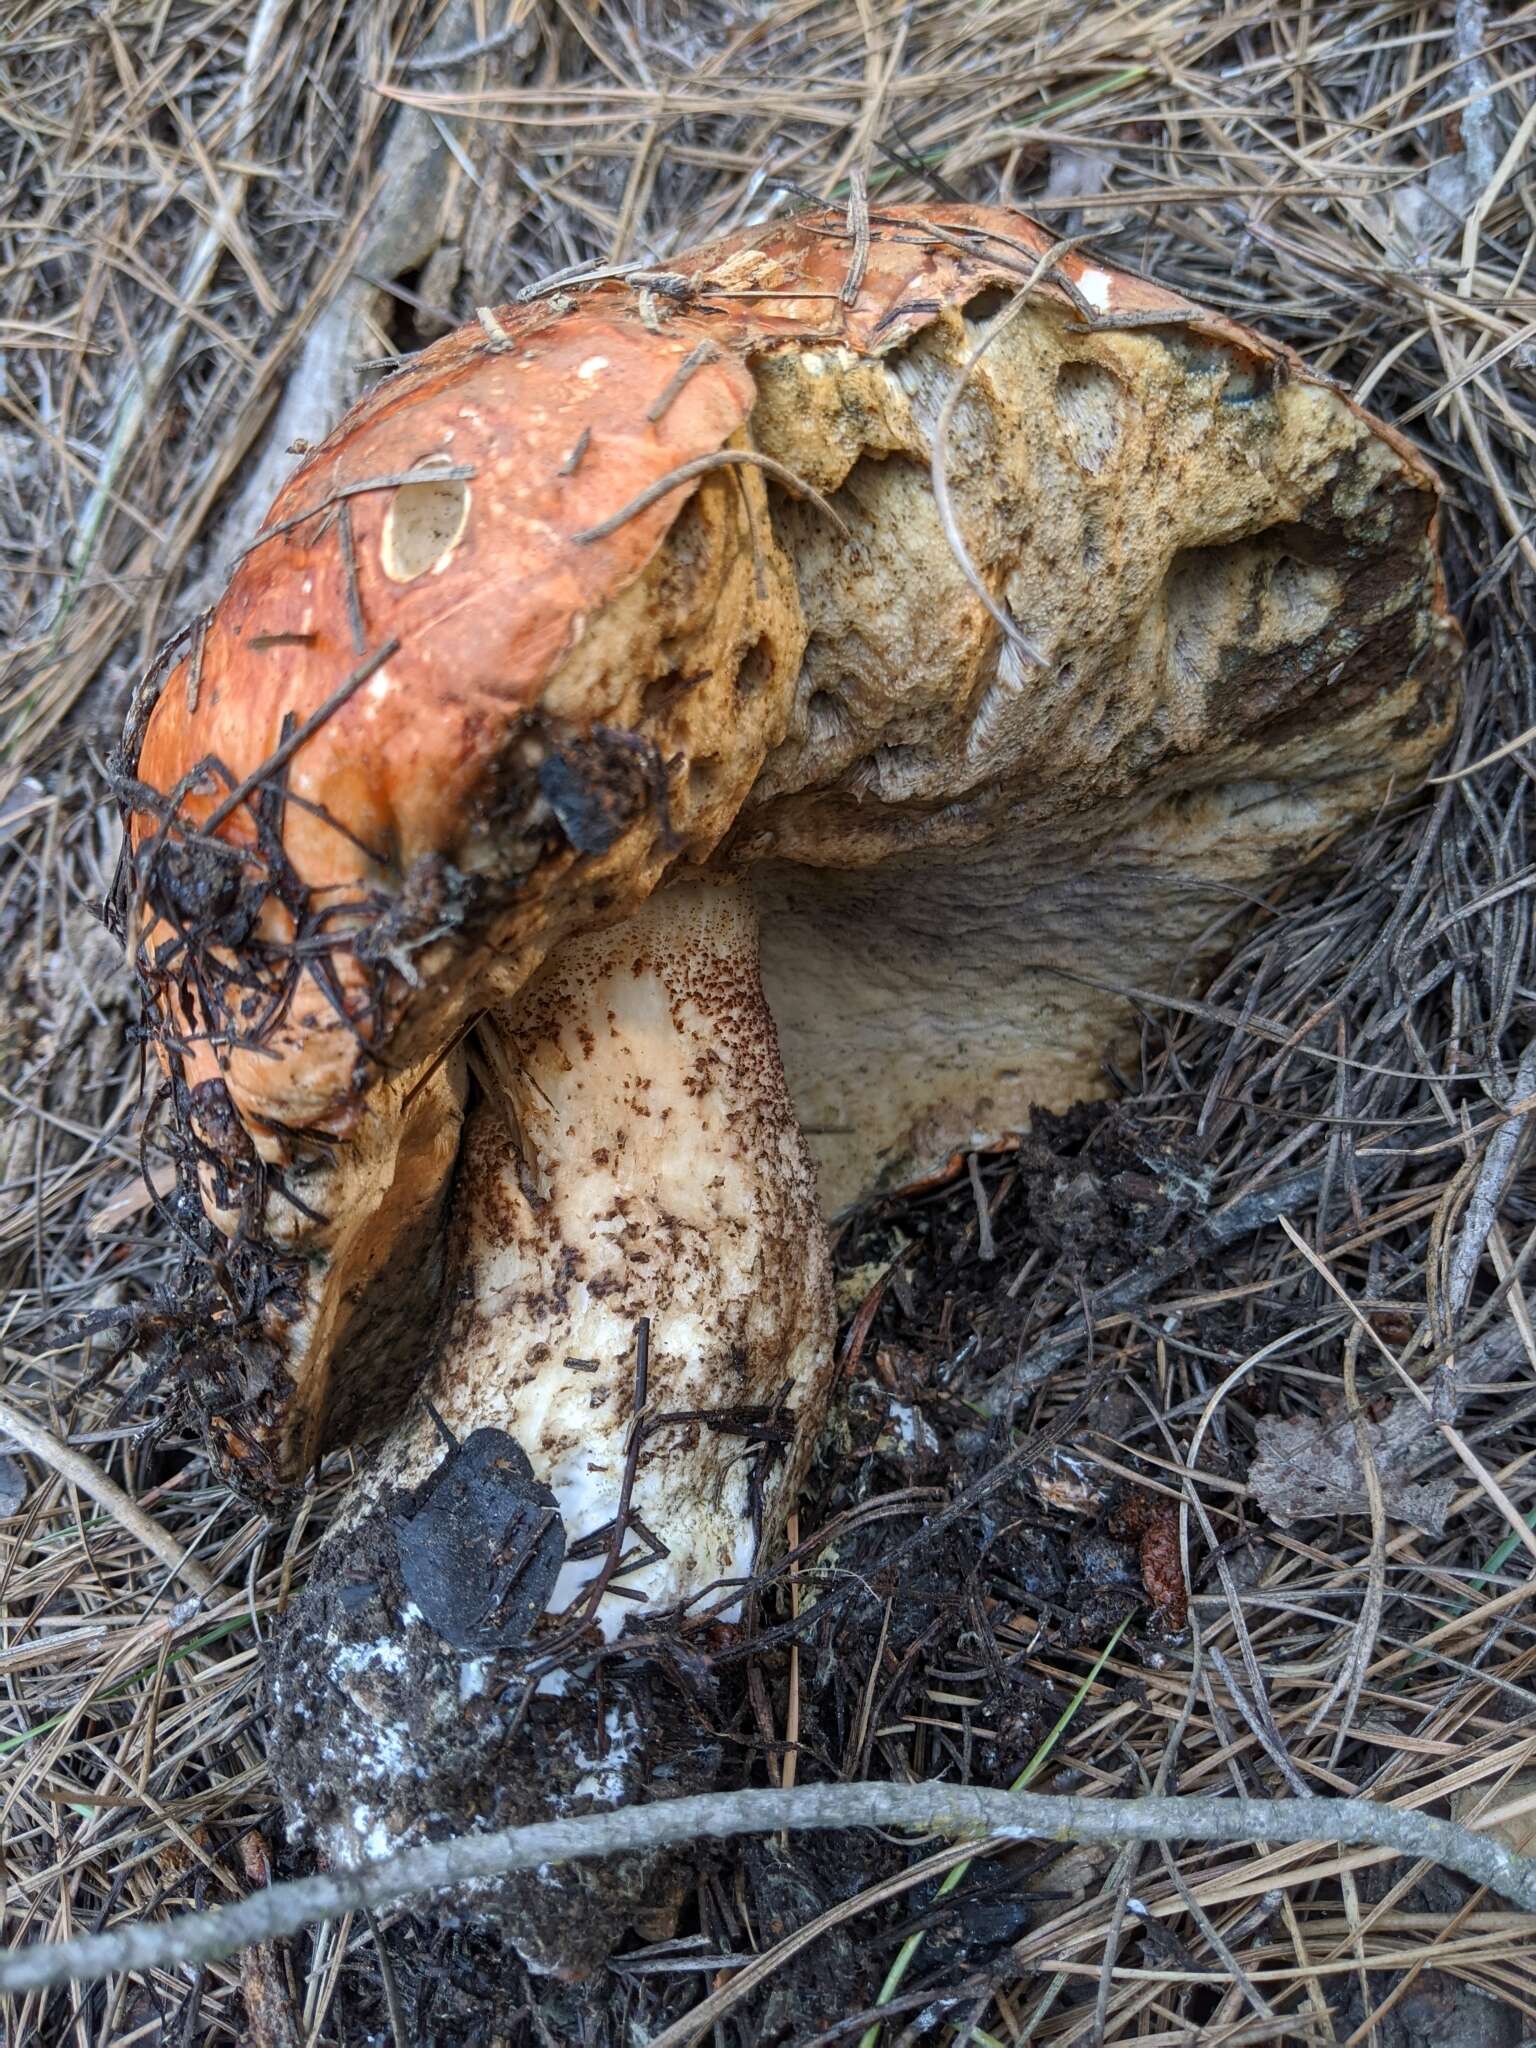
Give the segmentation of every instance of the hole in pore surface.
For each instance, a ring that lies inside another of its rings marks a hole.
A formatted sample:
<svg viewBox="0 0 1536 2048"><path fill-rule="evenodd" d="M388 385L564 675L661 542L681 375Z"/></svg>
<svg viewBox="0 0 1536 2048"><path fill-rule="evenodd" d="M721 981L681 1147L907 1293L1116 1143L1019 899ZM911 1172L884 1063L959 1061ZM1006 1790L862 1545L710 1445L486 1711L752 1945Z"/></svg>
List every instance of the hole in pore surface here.
<svg viewBox="0 0 1536 2048"><path fill-rule="evenodd" d="M1238 717L1249 724L1296 701L1340 650L1335 631L1344 590L1343 573L1325 561L1308 561L1292 550L1318 551L1321 537L1282 526L1254 537L1180 551L1169 568L1164 588L1165 633L1164 686L1181 734L1191 741L1202 732L1230 729Z"/></svg>
<svg viewBox="0 0 1536 2048"><path fill-rule="evenodd" d="M810 698L807 707L807 739L812 746L825 745L841 737L847 721L841 700L830 690L816 690Z"/></svg>
<svg viewBox="0 0 1536 2048"><path fill-rule="evenodd" d="M641 703L641 717L644 722L662 719L691 688L702 679L699 672L690 673L675 667L648 682L644 687Z"/></svg>
<svg viewBox="0 0 1536 2048"><path fill-rule="evenodd" d="M855 776L855 781L859 794L868 789L884 802L899 802L922 794L932 777L933 765L931 757L920 747L907 744L878 746Z"/></svg>
<svg viewBox="0 0 1536 2048"><path fill-rule="evenodd" d="M1215 380L1221 403L1247 406L1272 395L1279 374L1275 362L1255 352L1174 329L1162 333L1163 345L1184 374L1190 378Z"/></svg>
<svg viewBox="0 0 1536 2048"><path fill-rule="evenodd" d="M1015 293L1000 284L986 287L963 303L963 316L967 322L974 325L982 325L990 322L1008 309L1014 301Z"/></svg>
<svg viewBox="0 0 1536 2048"><path fill-rule="evenodd" d="M432 476L432 467L446 465L447 457L434 456L420 466L423 479L398 486L386 515L381 536L381 564L388 579L398 583L410 582L436 568L451 555L467 525L471 493L467 480Z"/></svg>
<svg viewBox="0 0 1536 2048"><path fill-rule="evenodd" d="M770 680L773 670L773 649L769 639L764 635L745 651L735 677L735 689L740 696L753 695Z"/></svg>
<svg viewBox="0 0 1536 2048"><path fill-rule="evenodd" d="M1076 361L1063 364L1056 380L1055 401L1070 451L1079 468L1097 475L1113 452L1121 435L1122 393L1117 379L1094 362Z"/></svg>

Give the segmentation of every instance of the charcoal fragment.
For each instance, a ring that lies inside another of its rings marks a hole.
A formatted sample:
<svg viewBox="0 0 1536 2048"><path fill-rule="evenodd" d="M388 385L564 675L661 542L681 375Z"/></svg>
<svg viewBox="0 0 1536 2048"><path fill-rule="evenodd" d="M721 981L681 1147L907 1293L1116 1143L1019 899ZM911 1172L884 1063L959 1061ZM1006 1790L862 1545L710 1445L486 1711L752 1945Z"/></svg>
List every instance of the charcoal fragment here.
<svg viewBox="0 0 1536 2048"><path fill-rule="evenodd" d="M537 1619L544 1612L565 1556L565 1532L553 1491L535 1477L528 1458L516 1440L502 1430L484 1426L455 1446L391 1519L404 1587L433 1628L452 1647L477 1654L512 1648L528 1640Z"/></svg>

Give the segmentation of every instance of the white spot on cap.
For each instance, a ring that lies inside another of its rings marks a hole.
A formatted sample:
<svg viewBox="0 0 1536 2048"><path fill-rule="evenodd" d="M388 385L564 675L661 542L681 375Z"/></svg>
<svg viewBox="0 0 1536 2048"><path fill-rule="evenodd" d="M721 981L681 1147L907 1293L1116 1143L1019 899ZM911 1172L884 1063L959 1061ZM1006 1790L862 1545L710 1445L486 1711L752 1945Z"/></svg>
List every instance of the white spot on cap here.
<svg viewBox="0 0 1536 2048"><path fill-rule="evenodd" d="M386 513L380 538L380 560L384 572L391 582L408 583L451 559L468 526L471 498L469 484L461 477L440 475L449 458L440 453L430 456L395 490Z"/></svg>
<svg viewBox="0 0 1536 2048"><path fill-rule="evenodd" d="M1110 302L1112 279L1109 272L1095 268L1085 268L1077 280L1078 290L1099 311L1107 310Z"/></svg>
<svg viewBox="0 0 1536 2048"><path fill-rule="evenodd" d="M392 694L396 686L393 680L389 677L387 669L381 668L366 687L367 695L377 702L383 702Z"/></svg>
<svg viewBox="0 0 1536 2048"><path fill-rule="evenodd" d="M609 365L609 359L599 353L588 358L578 367L576 374L582 381L590 381L600 375Z"/></svg>

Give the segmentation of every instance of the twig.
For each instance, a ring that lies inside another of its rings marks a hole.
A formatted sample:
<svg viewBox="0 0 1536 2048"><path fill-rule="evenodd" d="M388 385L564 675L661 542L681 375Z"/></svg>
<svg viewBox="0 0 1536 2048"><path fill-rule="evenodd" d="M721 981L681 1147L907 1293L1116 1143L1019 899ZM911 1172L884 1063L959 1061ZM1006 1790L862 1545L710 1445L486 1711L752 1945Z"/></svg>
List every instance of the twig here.
<svg viewBox="0 0 1536 2048"><path fill-rule="evenodd" d="M1008 310L994 323L965 360L940 410L933 438L930 461L930 474L935 503L947 543L966 581L1012 647L1036 667L1045 666L1045 652L994 597L974 563L960 529L949 494L947 467L948 439L953 419L971 376L982 355L1010 327L1028 305L1035 286L1053 269L1060 256L1074 244L1061 240L1040 255Z"/></svg>
<svg viewBox="0 0 1536 2048"><path fill-rule="evenodd" d="M968 1174L976 1207L978 1231L978 1258L988 1264L996 1258L996 1247L986 1192L981 1178L978 1155L974 1150L968 1154Z"/></svg>
<svg viewBox="0 0 1536 2048"><path fill-rule="evenodd" d="M1318 1165L1292 1174L1232 1203L1194 1228L1182 1243L1138 1271L1088 1297L1087 1316L1079 1311L988 1387L982 1401L988 1413L1002 1413L1019 1393L1047 1378L1100 1320L1146 1301L1170 1279L1178 1276L1210 1251L1225 1248L1300 1207L1320 1193L1325 1169Z"/></svg>
<svg viewBox="0 0 1536 2048"><path fill-rule="evenodd" d="M446 50L430 51L398 62L395 68L401 74L409 75L449 68L499 51L516 40L530 26L528 9L519 8L512 19L501 28L485 36Z"/></svg>
<svg viewBox="0 0 1536 2048"><path fill-rule="evenodd" d="M350 501L344 499L337 508L337 532L344 573L344 589L353 653L361 658L368 649L359 588L354 531Z"/></svg>
<svg viewBox="0 0 1536 2048"><path fill-rule="evenodd" d="M683 359L656 397L645 410L644 418L654 425L664 416L691 377L705 364L718 358L718 352L713 343L705 341L697 344Z"/></svg>
<svg viewBox="0 0 1536 2048"><path fill-rule="evenodd" d="M54 1435L4 1398L0 1398L0 1424L20 1447L87 1494L197 1594L206 1598L218 1592L218 1582L163 1526L135 1502L89 1458Z"/></svg>
<svg viewBox="0 0 1536 2048"><path fill-rule="evenodd" d="M646 268L642 259L615 265L606 265L595 259L585 259L561 269L519 290L515 296L515 303L524 304L567 288L626 279L634 272Z"/></svg>
<svg viewBox="0 0 1536 2048"><path fill-rule="evenodd" d="M1489 1144L1466 1212L1464 1224L1451 1258L1446 1302L1452 1324L1466 1305L1485 1246L1514 1172L1527 1118L1523 1112L1504 1121ZM1514 1103L1536 1095L1536 1038L1532 1039L1521 1060L1508 1099Z"/></svg>
<svg viewBox="0 0 1536 2048"><path fill-rule="evenodd" d="M1081 1842L1169 1841L1363 1844L1406 1857L1426 1859L1497 1892L1525 1911L1536 1911L1536 1863L1511 1851L1500 1839L1409 1809L1324 1797L1272 1800L1189 1795L1110 1800L933 1784L852 1783L707 1794L487 1833L457 1836L350 1870L278 1884L225 1907L156 1924L141 1922L66 1942L13 1948L0 1957L0 1992L22 1993L119 1973L205 1963L343 1913L382 1907L427 1892L549 1864L654 1851L699 1839L861 1827L902 1828L989 1840Z"/></svg>
<svg viewBox="0 0 1536 2048"><path fill-rule="evenodd" d="M755 450L723 449L679 465L615 513L593 527L573 533L570 539L579 544L593 543L610 536L630 520L682 484L720 467L738 464L759 467L797 495L810 499L847 539L851 536L847 524L821 493L785 465Z"/></svg>
<svg viewBox="0 0 1536 2048"><path fill-rule="evenodd" d="M376 649L349 674L312 714L286 736L260 766L228 792L198 829L209 837L258 787L281 769L314 734L399 648L400 640L392 637Z"/></svg>
<svg viewBox="0 0 1536 2048"><path fill-rule="evenodd" d="M863 171L856 168L849 175L847 206L848 234L853 243L853 251L841 293L842 303L851 307L857 300L863 284L870 253L870 221L866 180Z"/></svg>

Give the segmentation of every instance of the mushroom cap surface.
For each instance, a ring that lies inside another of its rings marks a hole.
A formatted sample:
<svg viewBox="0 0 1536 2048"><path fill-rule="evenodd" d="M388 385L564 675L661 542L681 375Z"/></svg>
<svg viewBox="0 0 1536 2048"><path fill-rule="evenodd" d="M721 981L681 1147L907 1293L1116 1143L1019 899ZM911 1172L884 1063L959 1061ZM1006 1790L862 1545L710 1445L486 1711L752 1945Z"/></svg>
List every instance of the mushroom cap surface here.
<svg viewBox="0 0 1536 2048"><path fill-rule="evenodd" d="M598 276L487 314L382 381L302 463L127 741L134 937L204 1210L282 1269L239 1340L265 1343L261 1398L219 1442L274 1483L357 1419L328 1376L349 1336L354 1391L375 1372L404 1384L429 1325L388 1289L404 1248L438 1245L466 1083L457 1041L481 1008L510 999L567 934L623 919L673 874L710 861L755 871L770 999L830 1205L1043 1102L1086 1094L1129 1010L1124 994L1084 995L1116 966L1177 979L1208 950L1213 891L1248 892L1425 768L1452 714L1456 647L1435 557L1436 479L1412 447L1279 345L1073 248L1012 210L954 205L877 209L865 242L836 209L737 234L652 273ZM1029 1058L1008 1050L1021 1001L1035 1018ZM1022 927L1038 940L1027 1002L1016 957ZM295 1386L310 1408L302 1433L285 1420Z"/></svg>

